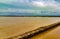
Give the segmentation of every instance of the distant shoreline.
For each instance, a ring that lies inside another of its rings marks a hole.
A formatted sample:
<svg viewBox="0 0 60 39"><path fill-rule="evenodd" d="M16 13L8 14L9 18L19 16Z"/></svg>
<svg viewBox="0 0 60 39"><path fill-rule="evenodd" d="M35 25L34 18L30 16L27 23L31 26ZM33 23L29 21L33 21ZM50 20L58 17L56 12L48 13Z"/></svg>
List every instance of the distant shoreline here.
<svg viewBox="0 0 60 39"><path fill-rule="evenodd" d="M35 15L37 16L26 16L28 15L25 16L21 15L23 16L17 15L0 15L0 17L60 17L60 16L56 16L52 15L54 16L48 15L44 16L44 15L39 16Z"/></svg>

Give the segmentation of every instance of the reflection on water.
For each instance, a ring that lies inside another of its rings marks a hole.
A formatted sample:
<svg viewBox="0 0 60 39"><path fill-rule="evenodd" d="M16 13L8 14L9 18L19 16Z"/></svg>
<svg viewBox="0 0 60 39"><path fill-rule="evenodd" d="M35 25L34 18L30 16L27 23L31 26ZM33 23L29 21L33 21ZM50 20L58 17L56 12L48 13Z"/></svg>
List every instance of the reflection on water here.
<svg viewBox="0 0 60 39"><path fill-rule="evenodd" d="M0 37L1 39L4 38L15 36L21 34L22 34L29 31L33 30L39 27L46 26L53 23L58 22L60 21L60 17L0 17Z"/></svg>

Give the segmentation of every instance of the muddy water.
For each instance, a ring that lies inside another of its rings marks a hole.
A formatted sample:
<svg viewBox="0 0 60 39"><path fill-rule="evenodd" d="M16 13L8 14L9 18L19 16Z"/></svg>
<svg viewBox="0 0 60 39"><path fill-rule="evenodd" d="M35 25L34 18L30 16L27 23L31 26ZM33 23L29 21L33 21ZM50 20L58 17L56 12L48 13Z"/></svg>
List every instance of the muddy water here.
<svg viewBox="0 0 60 39"><path fill-rule="evenodd" d="M0 39L4 39L8 37L11 37L16 36L20 34L22 34L29 31L36 29L36 28L49 25L53 23L60 22L60 17L0 17Z"/></svg>
<svg viewBox="0 0 60 39"><path fill-rule="evenodd" d="M60 26L58 27L57 27L53 29L49 30L45 32L32 37L29 39L60 39Z"/></svg>

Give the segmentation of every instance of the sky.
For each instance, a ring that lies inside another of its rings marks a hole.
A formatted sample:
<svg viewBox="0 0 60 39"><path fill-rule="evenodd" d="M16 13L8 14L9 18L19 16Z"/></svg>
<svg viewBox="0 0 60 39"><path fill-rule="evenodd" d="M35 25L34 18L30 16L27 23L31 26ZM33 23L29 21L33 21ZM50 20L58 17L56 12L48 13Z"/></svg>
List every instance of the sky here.
<svg viewBox="0 0 60 39"><path fill-rule="evenodd" d="M25 4L26 6L27 4L33 6L39 6L37 7L43 6L41 7L48 6L55 6L59 4L60 3L59 0L0 0L0 3L11 4L18 6L20 5L20 6Z"/></svg>
<svg viewBox="0 0 60 39"><path fill-rule="evenodd" d="M42 12L42 11L45 12L45 11L50 13L53 12L58 12L59 14L60 10L60 0L0 0L0 12L13 12L26 13L37 13L38 14Z"/></svg>

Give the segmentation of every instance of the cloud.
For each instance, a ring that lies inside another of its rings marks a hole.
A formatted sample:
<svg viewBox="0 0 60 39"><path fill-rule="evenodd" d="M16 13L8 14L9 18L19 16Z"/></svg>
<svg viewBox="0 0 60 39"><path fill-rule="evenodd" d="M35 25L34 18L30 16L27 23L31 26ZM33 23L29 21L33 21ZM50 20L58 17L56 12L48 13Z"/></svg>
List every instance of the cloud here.
<svg viewBox="0 0 60 39"><path fill-rule="evenodd" d="M40 8L40 6L44 7L49 6L54 6L54 7L58 6L58 3L54 0L35 0L37 1L32 1L32 4L35 6L39 6Z"/></svg>
<svg viewBox="0 0 60 39"><path fill-rule="evenodd" d="M10 4L18 6L25 5L26 7L28 3L29 6L36 6L34 7L39 6L40 7L41 6L45 7L46 6L55 6L53 7L60 5L59 1L58 3L57 0L0 0L0 2L8 4Z"/></svg>
<svg viewBox="0 0 60 39"><path fill-rule="evenodd" d="M20 8L19 9L18 11L21 13L25 13L23 12L30 13L40 13L40 11L45 11L52 12L53 11L58 12L60 9L60 5L59 7L60 4L54 0L4 0L0 1L1 2L6 4L10 4L14 6L13 7L15 6ZM12 9L16 11L17 11L15 7L15 9L10 7L11 9L12 11ZM8 10L5 11L8 12ZM7 6L6 5L6 7L7 7ZM3 10L2 9L2 11L3 11ZM11 12L11 11L10 10L10 12Z"/></svg>

